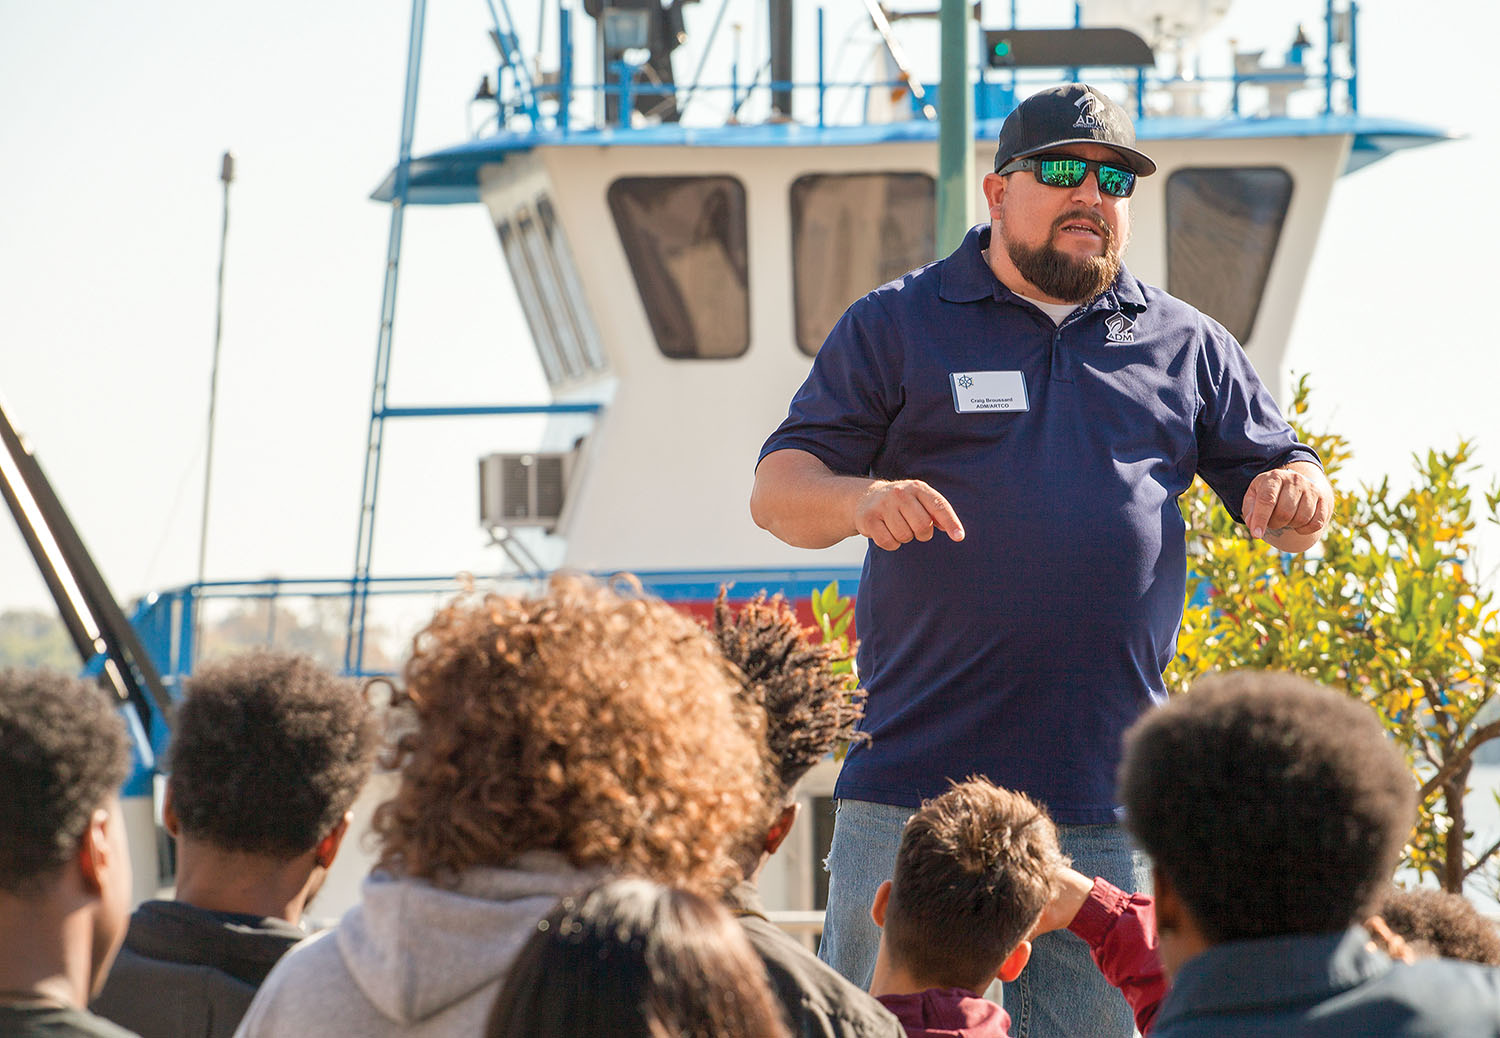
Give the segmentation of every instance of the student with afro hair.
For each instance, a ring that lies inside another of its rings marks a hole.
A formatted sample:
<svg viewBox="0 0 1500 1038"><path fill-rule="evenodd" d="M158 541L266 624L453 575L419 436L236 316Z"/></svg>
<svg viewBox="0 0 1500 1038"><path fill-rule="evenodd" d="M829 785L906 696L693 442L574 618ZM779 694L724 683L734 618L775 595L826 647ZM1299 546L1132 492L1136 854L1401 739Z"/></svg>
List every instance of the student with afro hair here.
<svg viewBox="0 0 1500 1038"><path fill-rule="evenodd" d="M47 671L0 670L0 1034L12 1038L47 1035L116 1038L133 1034L86 1011L86 1004L104 981L124 935L130 905L132 873L119 793L129 767L129 744L124 726L105 692L95 685Z"/></svg>
<svg viewBox="0 0 1500 1038"><path fill-rule="evenodd" d="M1200 679L1189 692L1136 722L1126 735L1120 786L1127 827L1152 860L1160 956L1173 982L1154 1023L1153 1038L1336 1038L1493 1038L1500 1035L1500 971L1438 959L1399 964L1377 949L1363 924L1389 884L1416 813L1415 783L1370 708L1342 694L1288 674L1246 671Z"/></svg>
<svg viewBox="0 0 1500 1038"><path fill-rule="evenodd" d="M1480 913L1470 901L1461 895L1427 888L1405 890L1391 887L1376 906L1376 914L1392 933L1403 940L1412 957L1434 956L1500 967L1500 926Z"/></svg>
<svg viewBox="0 0 1500 1038"><path fill-rule="evenodd" d="M369 776L380 739L379 726L361 689L304 656L260 650L206 664L188 681L172 725L163 813L165 827L178 843L175 898L147 901L134 912L115 970L92 1008L102 1015L153 1038L229 1038L261 983L282 955L308 935L301 918L337 855L351 819L350 808Z"/></svg>

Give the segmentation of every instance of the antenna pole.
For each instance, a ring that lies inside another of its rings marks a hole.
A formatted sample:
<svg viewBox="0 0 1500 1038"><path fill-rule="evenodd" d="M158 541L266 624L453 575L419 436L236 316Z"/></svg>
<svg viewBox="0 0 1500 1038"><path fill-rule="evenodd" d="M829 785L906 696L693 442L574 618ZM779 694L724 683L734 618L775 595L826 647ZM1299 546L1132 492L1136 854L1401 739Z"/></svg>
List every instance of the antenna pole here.
<svg viewBox="0 0 1500 1038"><path fill-rule="evenodd" d="M374 532L395 315L400 256L410 177L411 152L416 114L426 0L413 0L402 118L382 294L382 304L372 388L369 431L362 486L362 498L354 569L350 585L350 607L345 643L344 671L350 674L362 673L366 630L366 611L372 565Z"/></svg>
<svg viewBox="0 0 1500 1038"><path fill-rule="evenodd" d="M207 437L197 572L197 584L202 585L205 579L207 537L209 525L212 468L214 451L215 421L219 362L221 350L226 251L229 219L229 191L234 175L234 161L231 153L227 151L222 155L220 179L223 185L222 216L216 298L216 310L207 419ZM195 590L194 599L196 604L197 595Z"/></svg>
<svg viewBox="0 0 1500 1038"><path fill-rule="evenodd" d="M973 184L974 148L973 97L968 79L967 20L969 14L965 0L941 0L941 85L938 96L939 122L939 178L937 186L937 231L939 254L945 255L958 247L967 231Z"/></svg>

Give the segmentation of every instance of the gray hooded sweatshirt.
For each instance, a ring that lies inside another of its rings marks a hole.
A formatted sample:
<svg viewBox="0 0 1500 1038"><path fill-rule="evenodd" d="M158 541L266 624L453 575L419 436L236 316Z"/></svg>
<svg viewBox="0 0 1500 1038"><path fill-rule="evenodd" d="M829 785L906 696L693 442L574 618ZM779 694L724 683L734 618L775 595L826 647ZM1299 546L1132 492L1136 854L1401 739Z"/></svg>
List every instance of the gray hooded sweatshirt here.
<svg viewBox="0 0 1500 1038"><path fill-rule="evenodd" d="M539 920L566 894L578 892L601 878L601 873L573 869L561 856L546 852L527 852L510 869L480 868L466 872L452 889L436 887L425 881L374 874L363 883L361 903L350 909L335 928L304 941L283 957L265 980L236 1033L236 1038L275 1038L312 1035L404 1036L411 1038L481 1033L510 965Z"/></svg>

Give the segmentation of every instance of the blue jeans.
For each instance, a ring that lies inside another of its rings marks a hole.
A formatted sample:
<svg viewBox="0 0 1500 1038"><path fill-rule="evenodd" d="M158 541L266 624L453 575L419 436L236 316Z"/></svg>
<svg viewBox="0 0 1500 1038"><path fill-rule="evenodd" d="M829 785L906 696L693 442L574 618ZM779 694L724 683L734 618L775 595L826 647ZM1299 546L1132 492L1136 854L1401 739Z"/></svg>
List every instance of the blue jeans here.
<svg viewBox="0 0 1500 1038"><path fill-rule="evenodd" d="M902 832L912 808L843 799L838 804L832 845L826 864L830 874L829 897L819 957L849 979L868 991L881 934L868 913L876 890L892 874ZM1065 930L1044 935L1034 943L1032 958L1017 980L1003 987L1004 1006L1012 1019L1012 1038L1128 1038L1134 1031L1132 1014L1120 993L1099 974L1085 942ZM1134 851L1123 829L1116 825L1059 826L1058 831L1062 851L1073 859L1074 868L1088 876L1099 876L1128 891L1148 890L1149 876L1143 857Z"/></svg>

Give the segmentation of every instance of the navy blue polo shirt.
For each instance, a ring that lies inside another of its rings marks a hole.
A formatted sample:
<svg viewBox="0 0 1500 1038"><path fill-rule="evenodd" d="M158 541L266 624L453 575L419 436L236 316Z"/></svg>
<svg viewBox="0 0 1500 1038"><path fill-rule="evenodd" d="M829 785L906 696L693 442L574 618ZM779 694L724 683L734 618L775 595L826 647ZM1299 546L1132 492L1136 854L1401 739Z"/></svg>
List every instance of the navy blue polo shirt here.
<svg viewBox="0 0 1500 1038"><path fill-rule="evenodd" d="M1122 271L1112 288L1057 324L999 283L983 259L990 227L972 228L957 252L877 289L852 305L824 343L786 418L760 454L793 447L817 456L835 473L924 480L947 498L965 527L965 540L955 543L940 531L891 552L869 545L856 600L859 672L869 697L862 727L871 738L849 753L837 785L837 797L913 807L972 774L1040 798L1062 824L1101 823L1116 820L1115 778L1123 730L1152 702L1166 699L1161 673L1174 654L1185 594L1185 529L1176 501L1199 472L1237 520L1248 484L1261 471L1318 456L1298 441L1232 335L1194 308Z"/></svg>

